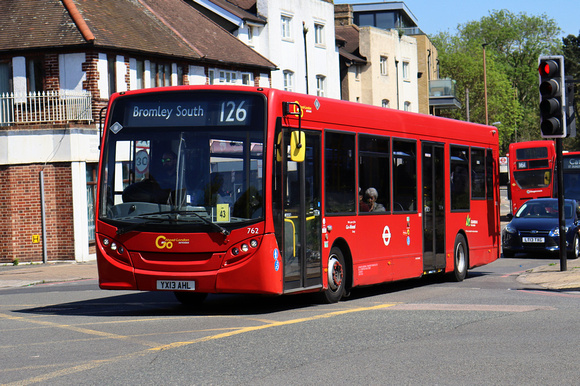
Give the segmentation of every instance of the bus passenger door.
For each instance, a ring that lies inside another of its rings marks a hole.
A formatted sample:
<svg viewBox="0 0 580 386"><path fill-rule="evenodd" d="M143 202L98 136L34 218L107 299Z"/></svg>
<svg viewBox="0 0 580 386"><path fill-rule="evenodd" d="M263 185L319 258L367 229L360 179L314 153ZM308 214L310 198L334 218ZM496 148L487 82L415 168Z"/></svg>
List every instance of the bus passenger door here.
<svg viewBox="0 0 580 386"><path fill-rule="evenodd" d="M303 289L322 286L321 255L321 172L320 135L316 133L306 133L306 155L304 163L291 161L287 150L281 160L282 164L282 179L283 217L282 254L284 273L284 289L286 293ZM290 142L289 131L284 130L284 147L287 149Z"/></svg>
<svg viewBox="0 0 580 386"><path fill-rule="evenodd" d="M444 189L445 185L444 172L444 149L443 144L431 143L422 143L422 174L423 220L423 270L426 272L445 268L445 198Z"/></svg>

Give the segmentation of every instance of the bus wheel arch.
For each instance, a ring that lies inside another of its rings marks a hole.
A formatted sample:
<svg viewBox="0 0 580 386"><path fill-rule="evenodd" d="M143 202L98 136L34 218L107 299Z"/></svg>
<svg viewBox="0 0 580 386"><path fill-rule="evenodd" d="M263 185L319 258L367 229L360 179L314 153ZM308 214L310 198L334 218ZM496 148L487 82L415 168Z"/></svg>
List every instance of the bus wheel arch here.
<svg viewBox="0 0 580 386"><path fill-rule="evenodd" d="M451 276L453 280L458 282L462 281L467 277L467 273L469 266L469 246L467 240L466 234L461 231L457 233L454 243L453 252L453 271L451 272Z"/></svg>
<svg viewBox="0 0 580 386"><path fill-rule="evenodd" d="M333 244L328 255L327 269L325 270L325 274L327 275L328 287L322 294L322 300L326 303L334 303L340 301L341 298L348 296L350 288L352 287L352 256L347 244L342 238Z"/></svg>

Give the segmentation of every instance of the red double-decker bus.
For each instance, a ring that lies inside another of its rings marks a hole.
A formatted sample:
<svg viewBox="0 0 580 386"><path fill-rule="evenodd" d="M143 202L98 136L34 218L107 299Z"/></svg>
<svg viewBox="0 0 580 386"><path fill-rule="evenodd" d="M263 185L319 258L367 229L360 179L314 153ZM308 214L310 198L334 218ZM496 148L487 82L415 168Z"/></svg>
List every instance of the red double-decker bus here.
<svg viewBox="0 0 580 386"><path fill-rule="evenodd" d="M509 177L510 181L508 190L512 214L515 214L522 204L530 199L537 198L547 198L553 196L555 179L554 174L556 157L554 141L549 140L541 140L537 141L518 142L509 144Z"/></svg>
<svg viewBox="0 0 580 386"><path fill-rule="evenodd" d="M280 294L320 292L324 301L337 302L354 287L434 274L448 274L453 280L464 280L469 268L486 264L499 258L498 134L494 127L266 88L205 86L182 86L124 92L110 97L101 149L96 231L99 284L102 289L174 291L180 302L193 303L203 300L207 293L239 293Z"/></svg>

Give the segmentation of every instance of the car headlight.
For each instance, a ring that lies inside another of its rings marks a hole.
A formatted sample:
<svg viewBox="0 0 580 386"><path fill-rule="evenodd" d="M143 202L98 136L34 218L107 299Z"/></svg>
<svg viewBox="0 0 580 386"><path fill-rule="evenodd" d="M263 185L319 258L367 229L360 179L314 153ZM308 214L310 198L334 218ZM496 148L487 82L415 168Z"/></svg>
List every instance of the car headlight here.
<svg viewBox="0 0 580 386"><path fill-rule="evenodd" d="M556 227L550 231L549 236L551 237L555 237L559 236L559 227ZM564 229L566 233L568 231L568 227L566 227Z"/></svg>
<svg viewBox="0 0 580 386"><path fill-rule="evenodd" d="M510 223L508 223L504 229L507 233L515 234L517 233L517 229Z"/></svg>

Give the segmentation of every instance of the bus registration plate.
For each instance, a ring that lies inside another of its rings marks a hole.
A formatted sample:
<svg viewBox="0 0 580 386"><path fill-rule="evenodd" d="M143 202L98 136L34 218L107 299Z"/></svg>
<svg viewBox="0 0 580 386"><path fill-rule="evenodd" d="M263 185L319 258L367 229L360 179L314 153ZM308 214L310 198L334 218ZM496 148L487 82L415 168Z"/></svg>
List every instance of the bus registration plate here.
<svg viewBox="0 0 580 386"><path fill-rule="evenodd" d="M169 290L176 291L174 290L185 291L195 291L195 281L189 281L167 280L157 280L157 290Z"/></svg>
<svg viewBox="0 0 580 386"><path fill-rule="evenodd" d="M544 237L522 237L522 242L527 243L544 243L545 241Z"/></svg>

